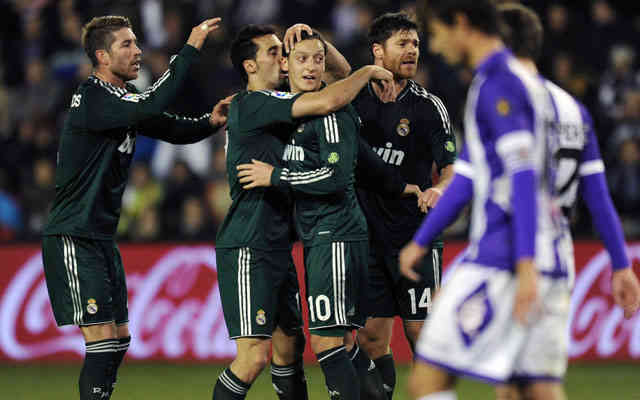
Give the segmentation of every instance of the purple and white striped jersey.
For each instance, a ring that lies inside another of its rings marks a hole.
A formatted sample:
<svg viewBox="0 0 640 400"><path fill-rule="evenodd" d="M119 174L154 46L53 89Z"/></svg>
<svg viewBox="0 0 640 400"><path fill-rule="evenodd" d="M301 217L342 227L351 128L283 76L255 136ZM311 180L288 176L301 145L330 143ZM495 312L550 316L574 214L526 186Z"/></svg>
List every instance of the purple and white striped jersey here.
<svg viewBox="0 0 640 400"><path fill-rule="evenodd" d="M555 201L567 214L575 205L579 194L586 203L596 227L611 257L614 270L630 265L624 246L624 239L619 219L612 203L606 183L604 163L601 158L593 122L588 110L568 93L553 83L545 80L544 85L550 94L555 113L555 118L550 130L550 147L556 163L555 190ZM566 230L569 222L565 222Z"/></svg>
<svg viewBox="0 0 640 400"><path fill-rule="evenodd" d="M528 72L507 50L494 52L478 67L467 97L464 122L466 144L454 166L456 174L451 184L414 238L421 245L427 245L431 237L449 224L472 197L472 219L470 231L470 245L465 258L466 262L513 271L518 259L534 256L539 270L551 272L555 269L558 259L555 243L561 232L562 214L552 197L554 189L553 180L555 176L547 142L548 125L554 116L549 95L539 78Z"/></svg>

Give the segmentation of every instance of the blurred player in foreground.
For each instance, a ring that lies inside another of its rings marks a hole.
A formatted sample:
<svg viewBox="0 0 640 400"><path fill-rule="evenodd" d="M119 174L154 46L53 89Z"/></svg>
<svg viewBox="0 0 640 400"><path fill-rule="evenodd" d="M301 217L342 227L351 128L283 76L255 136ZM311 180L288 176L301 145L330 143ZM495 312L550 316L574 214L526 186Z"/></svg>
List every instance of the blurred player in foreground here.
<svg viewBox="0 0 640 400"><path fill-rule="evenodd" d="M556 201L562 209L566 219L564 227L566 235L570 236L569 218L576 205L578 192L588 207L595 226L604 242L611 258L613 271L611 284L614 301L623 308L625 318L630 318L637 310L640 299L640 289L625 249L623 234L618 216L613 206L606 182L604 164L601 158L592 118L586 108L565 91L550 81L544 79L544 84L551 95L556 115L555 122L550 125L550 147L556 163L555 191ZM534 11L518 3L506 3L498 7L500 17L508 28L502 36L505 43L513 52L516 57L532 74L537 75L536 61L541 53L543 38L543 28L540 20ZM501 386L497 388L497 399L533 398L536 394L530 393L534 381L556 387L552 390L561 398L561 383L552 376L545 376L544 371L529 375L521 374L516 371L509 386ZM569 282L569 289L573 286L574 264L568 266ZM569 238L566 249L571 255L569 259L573 259L573 249ZM545 346L542 341L538 346Z"/></svg>
<svg viewBox="0 0 640 400"><path fill-rule="evenodd" d="M117 371L131 340L128 328L127 292L124 269L114 237L120 215L122 198L135 148L136 135L141 134L174 143L193 143L214 133L226 120L222 110L231 100L226 99L216 105L212 114L206 114L199 118L187 118L163 112L176 97L208 34L219 27L220 18L207 20L193 28L186 44L178 54L172 58L169 68L154 85L142 92L127 82L137 78L140 66L141 52L128 18L119 16L96 17L83 27L82 43L94 69L87 81L81 84L71 99L70 109L60 137L56 175L56 195L43 235L43 260L48 291L57 325L79 325L85 340L86 352L79 380L80 400L108 399L114 389Z"/></svg>
<svg viewBox="0 0 640 400"><path fill-rule="evenodd" d="M416 346L416 358L409 382L410 395L421 400L455 400L455 376L464 375L495 384L508 380L517 369L525 371L538 361L523 356L530 348L529 336L537 329L545 328L550 341L563 342L569 309L566 277L554 277L538 271L552 271L562 255L553 243L559 235L559 214L551 201L549 157L546 151L546 122L552 114L551 104L542 83L525 70L505 48L499 36L499 23L496 5L490 0L434 0L428 2L427 15L431 49L452 64L464 62L476 70L468 93L464 119L465 147L454 165L455 177L410 244L400 252L400 268L404 274L414 279L418 278L412 268L425 253L429 244L457 215L464 206L473 198L469 247L463 260L437 298ZM540 351L545 366L555 371L564 365L564 348ZM545 299L544 309L534 307L538 299Z"/></svg>

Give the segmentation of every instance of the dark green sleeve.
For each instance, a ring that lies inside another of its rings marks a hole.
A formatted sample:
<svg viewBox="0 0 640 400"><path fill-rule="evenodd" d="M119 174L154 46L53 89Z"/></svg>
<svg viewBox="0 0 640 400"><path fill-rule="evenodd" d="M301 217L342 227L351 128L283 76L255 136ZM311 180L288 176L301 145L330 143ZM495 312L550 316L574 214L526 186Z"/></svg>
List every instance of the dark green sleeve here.
<svg viewBox="0 0 640 400"><path fill-rule="evenodd" d="M356 122L348 114L341 112L312 120L320 148L318 164L306 171L298 171L291 173L285 168L275 168L272 174L271 181L273 186L289 186L292 190L317 195L328 194L343 191L347 188L351 181L357 156L357 142L358 132Z"/></svg>
<svg viewBox="0 0 640 400"><path fill-rule="evenodd" d="M358 160L355 175L356 180L355 184L360 188L386 196L400 197L403 193L406 185L398 170L389 166L374 152L369 144L360 136L358 136Z"/></svg>
<svg viewBox="0 0 640 400"><path fill-rule="evenodd" d="M452 132L448 113L443 103L437 96L431 95L431 101L426 104L434 108L427 115L433 115L434 117L427 126L432 126L431 135L431 149L432 155L439 172L445 167L454 163L456 158L456 142L455 137Z"/></svg>
<svg viewBox="0 0 640 400"><path fill-rule="evenodd" d="M174 101L177 94L188 74L189 68L199 54L198 50L189 45L185 45L178 55L174 56L171 61L168 69L153 85L143 92L139 93L128 92L124 94L107 86L93 89L90 97L86 103L88 117L87 122L89 131L107 131L113 129L136 125L140 122L159 115Z"/></svg>
<svg viewBox="0 0 640 400"><path fill-rule="evenodd" d="M188 144L197 142L217 132L209 123L210 113L205 114L198 118L193 118L176 115L165 112L159 116L151 118L142 122L139 126L142 135L166 141L175 144Z"/></svg>
<svg viewBox="0 0 640 400"><path fill-rule="evenodd" d="M292 117L292 105L301 94L295 94L284 92L262 90L250 92L236 103L231 106L238 105L238 121L240 125L240 129L244 131L249 131L277 124L287 123L291 125L294 121Z"/></svg>

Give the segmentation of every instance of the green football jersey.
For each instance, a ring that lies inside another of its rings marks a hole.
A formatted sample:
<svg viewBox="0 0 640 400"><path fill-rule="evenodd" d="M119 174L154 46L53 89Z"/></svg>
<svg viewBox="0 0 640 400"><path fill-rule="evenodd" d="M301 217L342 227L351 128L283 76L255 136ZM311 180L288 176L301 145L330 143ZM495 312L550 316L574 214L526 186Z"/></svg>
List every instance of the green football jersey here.
<svg viewBox="0 0 640 400"><path fill-rule="evenodd" d="M282 159L285 143L294 128L291 110L297 96L289 93L264 90L260 91L242 91L233 98L229 110L226 149L226 164L232 204L218 232L216 246L222 248L248 247L265 250L279 250L291 248L291 218L292 202L290 191L272 187L247 190L243 189L237 178L237 165L247 163L254 159L278 166L282 164Z"/></svg>
<svg viewBox="0 0 640 400"><path fill-rule="evenodd" d="M55 182L55 199L43 235L63 234L101 240L113 239L121 212L121 203L135 146L136 135L141 134L175 143L192 143L210 135L214 132L209 125L207 113L199 118L186 118L162 112L170 105L188 74L189 68L200 52L193 47L186 44L177 56L172 57L169 68L153 86L140 94L132 84L126 84L126 88L119 88L92 75L80 86L72 97L70 108L61 133L58 152Z"/></svg>
<svg viewBox="0 0 640 400"><path fill-rule="evenodd" d="M352 105L348 106L327 116L304 120L290 137L283 156L286 166L281 168L275 168L271 179L272 185L292 189L295 201L295 220L298 233L305 246L336 241L368 240L366 220L357 200L354 186L359 144L359 118Z"/></svg>

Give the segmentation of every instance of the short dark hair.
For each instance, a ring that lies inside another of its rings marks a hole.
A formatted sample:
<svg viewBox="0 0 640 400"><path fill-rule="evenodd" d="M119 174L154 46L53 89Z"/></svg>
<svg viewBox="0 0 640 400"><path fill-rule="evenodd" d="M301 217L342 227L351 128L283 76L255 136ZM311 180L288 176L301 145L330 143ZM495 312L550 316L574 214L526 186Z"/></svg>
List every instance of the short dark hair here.
<svg viewBox="0 0 640 400"><path fill-rule="evenodd" d="M114 16L110 15L106 16L95 17L82 27L81 42L86 53L95 68L99 64L95 52L98 50L105 50L109 51L111 46L115 40L114 32L124 28L132 28L130 21L126 16Z"/></svg>
<svg viewBox="0 0 640 400"><path fill-rule="evenodd" d="M470 24L477 29L487 34L496 35L500 34L502 28L497 9L495 0L425 0L427 3L423 10L427 20L434 18L438 19L449 25L454 25L454 16L458 13L464 14L468 19Z"/></svg>
<svg viewBox="0 0 640 400"><path fill-rule="evenodd" d="M412 20L408 14L401 12L396 13L386 13L376 18L371 25L368 32L368 37L369 47L371 47L374 43L383 44L395 33L399 31L409 31L414 30L418 32L419 28L416 22Z"/></svg>
<svg viewBox="0 0 640 400"><path fill-rule="evenodd" d="M244 82L248 82L248 75L244 68L243 63L246 60L255 60L258 49L258 44L254 43L253 39L263 36L276 33L276 29L268 25L257 25L251 24L242 28L231 43L230 57L235 70L240 74Z"/></svg>
<svg viewBox="0 0 640 400"><path fill-rule="evenodd" d="M506 45L516 56L530 58L534 61L538 60L541 54L543 39L543 29L542 24L538 16L532 9L517 3L508 3L498 6L499 15L506 27L501 35Z"/></svg>
<svg viewBox="0 0 640 400"><path fill-rule="evenodd" d="M301 41L310 40L314 39L319 40L322 44L324 50L325 56L327 52L327 46L326 42L322 36L318 31L314 30L313 29L311 34L304 30L302 30L301 33ZM291 52L287 53L283 45L283 53L284 57L288 57L290 53ZM297 37L295 37L297 43L298 41L297 42Z"/></svg>

